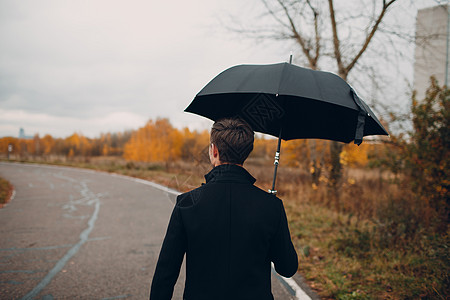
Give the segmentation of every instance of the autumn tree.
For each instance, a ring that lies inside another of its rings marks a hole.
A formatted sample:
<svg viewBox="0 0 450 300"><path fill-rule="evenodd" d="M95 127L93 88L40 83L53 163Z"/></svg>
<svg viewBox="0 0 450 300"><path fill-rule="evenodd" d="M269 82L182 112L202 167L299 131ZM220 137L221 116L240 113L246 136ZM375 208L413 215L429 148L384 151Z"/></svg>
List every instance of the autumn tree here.
<svg viewBox="0 0 450 300"><path fill-rule="evenodd" d="M196 131L192 131L186 127L181 131L183 141L180 158L185 161L202 162L208 161L208 154L207 150L209 145L209 135L208 131L204 130L201 132Z"/></svg>
<svg viewBox="0 0 450 300"><path fill-rule="evenodd" d="M375 143L366 142L358 146L354 144L345 144L340 156L341 158L341 163L352 167L356 167L363 168L367 166L369 162L369 157L370 153L374 151L374 150L378 145Z"/></svg>
<svg viewBox="0 0 450 300"><path fill-rule="evenodd" d="M42 153L45 155L48 155L52 153L53 148L55 144L55 141L51 135L47 134L41 140Z"/></svg>
<svg viewBox="0 0 450 300"><path fill-rule="evenodd" d="M403 145L405 154L405 168L411 179L412 187L422 201L428 203L436 212L442 224L448 224L450 211L450 90L444 87L439 86L436 80L432 78L430 87L427 92L425 100L419 101L414 94L412 102L413 129L410 142Z"/></svg>
<svg viewBox="0 0 450 300"><path fill-rule="evenodd" d="M92 144L91 146L91 141L86 137L81 134L75 133L74 134L68 137L64 140L67 153L67 155L72 156L76 155L77 156L89 156L91 152Z"/></svg>
<svg viewBox="0 0 450 300"><path fill-rule="evenodd" d="M182 140L182 136L180 132L171 125L168 119L158 119L155 121L150 120L144 127L138 129L131 137L124 149L124 158L130 160L152 162L165 162L167 163L181 156Z"/></svg>
<svg viewBox="0 0 450 300"><path fill-rule="evenodd" d="M430 222L434 220L439 230L446 231L450 220L450 105L450 90L445 87L439 86L436 80L432 77L430 86L427 91L425 99L418 99L413 95L411 103L412 122L413 128L406 134L393 135L387 143L386 152L375 161L387 167L395 174L399 174L396 183L412 190L414 199L420 211L422 221Z"/></svg>
<svg viewBox="0 0 450 300"><path fill-rule="evenodd" d="M20 146L19 139L12 137L5 137L0 139L0 153L5 155L6 157L8 154L9 149L8 148L10 144L12 147L12 152L10 153L19 153L20 151Z"/></svg>
<svg viewBox="0 0 450 300"><path fill-rule="evenodd" d="M111 133L109 132L100 134L100 137L91 140L92 144L91 155L96 156L123 156L123 150L125 145L129 140L132 134L132 131L125 131L123 132Z"/></svg>

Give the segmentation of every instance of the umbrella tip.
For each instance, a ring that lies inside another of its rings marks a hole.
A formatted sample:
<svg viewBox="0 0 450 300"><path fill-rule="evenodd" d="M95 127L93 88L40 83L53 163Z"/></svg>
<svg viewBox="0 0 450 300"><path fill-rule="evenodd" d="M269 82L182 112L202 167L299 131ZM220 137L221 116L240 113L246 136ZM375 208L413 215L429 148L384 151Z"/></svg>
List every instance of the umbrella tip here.
<svg viewBox="0 0 450 300"><path fill-rule="evenodd" d="M290 52L289 63L292 64L292 60L293 54L292 49Z"/></svg>

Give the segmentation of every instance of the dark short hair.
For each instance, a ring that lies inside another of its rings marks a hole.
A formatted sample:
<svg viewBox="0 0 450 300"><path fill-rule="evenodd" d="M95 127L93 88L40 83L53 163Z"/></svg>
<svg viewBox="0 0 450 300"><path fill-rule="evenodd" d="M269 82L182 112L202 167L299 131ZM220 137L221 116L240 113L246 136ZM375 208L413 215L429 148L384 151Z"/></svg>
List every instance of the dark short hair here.
<svg viewBox="0 0 450 300"><path fill-rule="evenodd" d="M240 118L236 117L237 118L224 118L217 121L212 125L211 132L210 141L215 144L218 149L220 157L220 161L223 163L243 164L253 149L254 137L254 132L247 122Z"/></svg>

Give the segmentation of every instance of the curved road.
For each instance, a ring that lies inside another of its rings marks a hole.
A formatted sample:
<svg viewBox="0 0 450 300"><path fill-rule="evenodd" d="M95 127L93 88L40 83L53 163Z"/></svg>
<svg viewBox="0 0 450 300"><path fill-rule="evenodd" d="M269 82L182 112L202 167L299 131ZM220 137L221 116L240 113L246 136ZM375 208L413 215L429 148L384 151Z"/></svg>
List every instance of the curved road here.
<svg viewBox="0 0 450 300"><path fill-rule="evenodd" d="M151 182L113 174L73 168L22 164L0 163L0 176L8 180L14 185L16 193L12 201L0 211L0 299L60 299L67 298L90 299L148 299L150 282L153 274L161 245L176 196L175 192ZM275 299L300 299L298 291L295 298L295 286L273 276L272 282ZM176 286L173 299L182 299L184 276L183 270Z"/></svg>

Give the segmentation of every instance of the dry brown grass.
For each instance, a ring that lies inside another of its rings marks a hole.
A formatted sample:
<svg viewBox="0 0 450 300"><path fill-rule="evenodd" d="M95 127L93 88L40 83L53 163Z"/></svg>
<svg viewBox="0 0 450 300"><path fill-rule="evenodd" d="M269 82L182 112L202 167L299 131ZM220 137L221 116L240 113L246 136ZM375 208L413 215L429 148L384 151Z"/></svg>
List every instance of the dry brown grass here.
<svg viewBox="0 0 450 300"><path fill-rule="evenodd" d="M0 177L0 208L2 208L10 199L12 195L13 187L6 179Z"/></svg>

